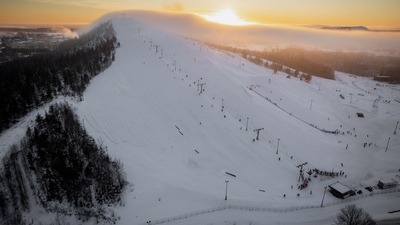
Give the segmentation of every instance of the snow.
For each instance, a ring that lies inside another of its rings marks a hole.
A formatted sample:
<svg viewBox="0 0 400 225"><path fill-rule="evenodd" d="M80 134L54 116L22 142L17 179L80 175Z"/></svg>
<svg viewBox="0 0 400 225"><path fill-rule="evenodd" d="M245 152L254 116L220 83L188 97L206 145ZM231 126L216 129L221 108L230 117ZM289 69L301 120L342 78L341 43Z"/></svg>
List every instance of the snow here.
<svg viewBox="0 0 400 225"><path fill-rule="evenodd" d="M325 187L338 181L355 190L363 190L363 194L348 199L362 207L377 219L390 219L400 217L386 212L399 209L400 192L386 193L376 189L371 197L363 187L375 186L382 176L394 177L399 173L400 139L394 132L396 122L400 120L400 87L336 72L337 80L327 80L316 77L309 83L293 78L289 79L283 74L252 64L239 56L216 51L198 42L178 36L168 31L168 26L161 29L148 24L133 14L116 14L111 17L121 47L117 49L116 59L112 66L94 78L83 95L83 101L75 103L76 111L89 134L106 146L110 155L123 163L130 185L125 193L123 206L115 208L116 214L122 218L117 223L123 225L140 224L190 213L222 207L226 209L172 221L168 224L278 224L331 224L336 214L348 201L340 200L326 192L323 208L319 208ZM331 177L320 175L316 178L312 176L307 189L298 190L299 170L297 166L305 162L309 163L304 168L305 173L314 168L324 171L344 172L346 176ZM1 150L22 136L13 137L11 133L19 133L25 123L1 134L0 142ZM272 211L253 211L233 209L227 206L258 207ZM260 140L254 141L256 128L265 128L260 133ZM203 93L199 95L197 87L198 81L205 84ZM327 134L318 129L338 130L341 134ZM224 200L226 179L228 182L228 201ZM356 112L364 113L365 118L358 118ZM236 177L229 176L224 172L235 173ZM387 150L387 137L391 137ZM248 132L245 126L249 117ZM339 98L341 93L346 99Z"/></svg>
<svg viewBox="0 0 400 225"><path fill-rule="evenodd" d="M43 116L50 105L55 103L68 102L74 103L73 98L69 97L60 96L55 99L47 103L35 110L29 113L21 119L17 123L7 130L0 133L0 159L2 159L7 150L14 144L19 144L20 140L25 136L27 128L33 125L37 115L39 114ZM0 169L4 161L0 160Z"/></svg>
<svg viewBox="0 0 400 225"><path fill-rule="evenodd" d="M397 183L397 181L393 179L385 178L384 179L380 179L380 183L381 181L384 185L385 184Z"/></svg>
<svg viewBox="0 0 400 225"><path fill-rule="evenodd" d="M344 193L351 191L352 190L348 187L339 182L336 182L328 186L334 189L343 194Z"/></svg>
<svg viewBox="0 0 400 225"><path fill-rule="evenodd" d="M253 210L249 210L229 209L187 218L175 220L165 224L184 225L214 224L233 225L233 224L240 225L247 225L251 224L255 225L290 224L311 225L332 224L338 212L344 205L340 204L334 206L312 209L297 210L288 212L269 212ZM365 211L373 215L375 220L382 220L389 217L388 216L387 212L393 210L394 208L398 208L398 204L394 203L390 198L396 198L400 197L398 193L394 194L390 194L385 196L376 196L358 201L357 204L362 206ZM396 216L392 217L390 218L396 218Z"/></svg>

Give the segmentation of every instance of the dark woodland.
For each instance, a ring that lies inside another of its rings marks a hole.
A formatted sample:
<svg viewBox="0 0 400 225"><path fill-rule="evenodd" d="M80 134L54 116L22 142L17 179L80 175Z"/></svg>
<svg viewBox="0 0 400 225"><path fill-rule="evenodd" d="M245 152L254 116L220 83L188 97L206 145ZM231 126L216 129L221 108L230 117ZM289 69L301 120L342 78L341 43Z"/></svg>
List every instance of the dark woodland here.
<svg viewBox="0 0 400 225"><path fill-rule="evenodd" d="M91 79L109 66L115 58L115 49L117 46L117 41L114 30L111 23L104 23L91 31L82 35L78 38L69 40L64 42L55 50L42 54L34 55L30 57L18 59L0 64L0 132L8 128L33 109L51 100L58 95L65 95L74 96L80 98Z"/></svg>
<svg viewBox="0 0 400 225"><path fill-rule="evenodd" d="M5 170L0 170L0 218L1 224L23 224L27 222L22 219L22 212L29 212L31 205L39 205L48 211L63 214L73 214L86 219L92 217L109 222L116 221L113 217L105 214L102 206L120 203L122 190L126 184L123 171L123 165L118 161L112 160L107 154L105 146L100 146L88 135L71 108L67 103L51 105L48 111L44 116L38 115L34 126L27 129L26 136L19 145L13 146L3 160Z"/></svg>
<svg viewBox="0 0 400 225"><path fill-rule="evenodd" d="M378 79L381 77L385 77L384 81L392 83L400 83L400 57L379 55L359 52L352 52L312 50L308 50L296 47L278 49L274 49L266 51L257 51L211 44L212 47L236 53L256 64L261 65L276 71L280 71L296 77L300 74L322 77L328 79L334 79L334 71L339 71L359 76L368 77L374 77ZM262 59L270 61L270 63L262 61Z"/></svg>

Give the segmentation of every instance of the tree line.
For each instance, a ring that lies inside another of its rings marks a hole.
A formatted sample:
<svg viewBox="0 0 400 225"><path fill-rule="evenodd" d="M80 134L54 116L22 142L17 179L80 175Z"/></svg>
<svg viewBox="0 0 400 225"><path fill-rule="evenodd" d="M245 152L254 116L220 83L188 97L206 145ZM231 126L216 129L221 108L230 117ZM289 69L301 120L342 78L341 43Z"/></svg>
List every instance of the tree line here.
<svg viewBox="0 0 400 225"><path fill-rule="evenodd" d="M78 38L72 39L64 42L55 50L42 54L34 55L30 57L18 59L0 64L0 106L0 132L17 122L19 118L25 115L33 109L51 100L56 96L61 95L68 95L80 98L89 83L90 79L98 74L110 65L115 58L115 48L119 45L115 36L115 32L111 23L107 22L82 35Z"/></svg>
<svg viewBox="0 0 400 225"><path fill-rule="evenodd" d="M275 74L278 70L279 71L286 73L290 76L299 76L307 81L311 80L311 76L315 76L322 77L328 79L334 79L334 71L330 67L325 65L306 58L303 53L298 51L294 51L290 48L286 49L274 49L267 51L260 51L237 48L233 47L210 44L213 47L224 50L232 52L239 54L243 57L259 65L265 66L267 68L273 69ZM271 61L271 63L265 62L261 59Z"/></svg>
<svg viewBox="0 0 400 225"><path fill-rule="evenodd" d="M80 124L77 116L67 103L51 105L44 116L37 115L34 126L27 129L26 135L19 145L12 146L3 160L5 170L0 170L0 220L5 222L1 224L23 224L22 213L30 211L31 201L49 211L61 213L56 206L61 203L70 205L76 215L95 217L100 220L116 220L102 214L104 205L120 203L122 190L126 184L122 163L111 159L107 154L106 147L99 145L87 134L85 129ZM33 197L28 193L33 193Z"/></svg>
<svg viewBox="0 0 400 225"><path fill-rule="evenodd" d="M318 63L323 63L329 66L335 70L359 76L368 77L386 76L390 78L388 81L394 83L400 83L400 57L398 56L382 55L370 53L361 52L357 52L335 51L329 52L313 50L301 50L308 59L313 60Z"/></svg>
<svg viewBox="0 0 400 225"><path fill-rule="evenodd" d="M287 48L258 51L219 45L209 44L211 46L220 49L240 54L243 57L257 64L262 65L275 71L281 71L287 73L292 76L294 73L284 66L292 68L296 71L296 74L312 75L328 79L334 79L334 71L339 71L359 76L368 77L374 77L385 76L387 81L393 83L400 83L400 56L383 55L361 52L333 51L309 50L298 47L289 47ZM264 63L262 59L272 61L272 64L267 62Z"/></svg>

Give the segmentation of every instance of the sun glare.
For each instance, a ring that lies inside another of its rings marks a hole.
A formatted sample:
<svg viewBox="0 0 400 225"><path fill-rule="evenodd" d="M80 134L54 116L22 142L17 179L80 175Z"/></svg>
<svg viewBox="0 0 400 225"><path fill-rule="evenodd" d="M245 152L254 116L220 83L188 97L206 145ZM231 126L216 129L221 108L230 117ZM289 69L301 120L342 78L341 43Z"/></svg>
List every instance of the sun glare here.
<svg viewBox="0 0 400 225"><path fill-rule="evenodd" d="M211 22L228 25L239 26L249 25L253 24L253 23L246 21L238 16L235 12L230 9L226 9L214 13L210 15L203 15L203 17L207 20Z"/></svg>

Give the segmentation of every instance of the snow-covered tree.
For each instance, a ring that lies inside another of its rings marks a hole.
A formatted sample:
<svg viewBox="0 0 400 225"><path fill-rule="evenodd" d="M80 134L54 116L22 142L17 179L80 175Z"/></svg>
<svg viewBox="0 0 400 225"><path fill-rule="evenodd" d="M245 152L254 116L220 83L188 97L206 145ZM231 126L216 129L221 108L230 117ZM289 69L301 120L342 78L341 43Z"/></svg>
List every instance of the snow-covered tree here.
<svg viewBox="0 0 400 225"><path fill-rule="evenodd" d="M337 215L337 217L335 223L337 225L375 225L376 223L369 214L362 209L353 204L352 205L348 205L341 209Z"/></svg>

